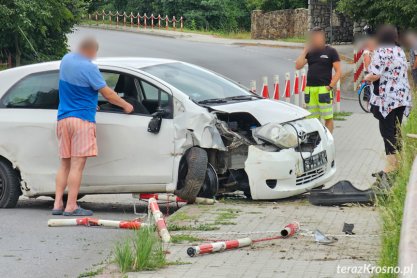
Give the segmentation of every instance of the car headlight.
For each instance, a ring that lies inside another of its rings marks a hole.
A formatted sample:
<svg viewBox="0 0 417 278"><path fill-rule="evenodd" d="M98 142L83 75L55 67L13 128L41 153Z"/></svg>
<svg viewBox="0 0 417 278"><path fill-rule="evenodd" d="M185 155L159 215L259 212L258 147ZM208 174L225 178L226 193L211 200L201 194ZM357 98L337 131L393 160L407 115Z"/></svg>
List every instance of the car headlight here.
<svg viewBox="0 0 417 278"><path fill-rule="evenodd" d="M270 123L263 126L253 129L252 130L253 137L258 141L261 140L272 144L282 149L293 148L297 147L299 143L297 132L293 126L289 125L283 125L276 123Z"/></svg>

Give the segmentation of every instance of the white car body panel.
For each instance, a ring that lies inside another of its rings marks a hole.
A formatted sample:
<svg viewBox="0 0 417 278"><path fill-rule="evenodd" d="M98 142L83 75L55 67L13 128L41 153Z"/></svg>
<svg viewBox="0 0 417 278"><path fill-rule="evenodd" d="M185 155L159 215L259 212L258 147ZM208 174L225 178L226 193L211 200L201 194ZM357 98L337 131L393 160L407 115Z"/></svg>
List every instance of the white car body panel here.
<svg viewBox="0 0 417 278"><path fill-rule="evenodd" d="M114 193L173 192L176 188L180 161L185 151L194 146L222 151L228 151L216 126L218 122L216 113L191 101L187 95L165 81L140 70L142 67L175 62L170 60L143 58L105 58L96 61L101 70L115 70L137 76L161 88L173 96L173 119L163 119L160 134L153 134L146 131L151 117L143 115L127 115L119 113L97 112L97 132L99 157L88 159L80 194ZM326 150L328 158L324 176L296 187L297 175L302 175L302 160L299 153L293 149L289 149L273 152L259 149L256 145L250 146L244 169L248 175L253 199L275 199L289 197L321 185L332 177L337 169L330 164L334 161L334 144L332 136L325 129L318 120L302 120L310 114L305 110L283 101L259 100L212 106L213 110L228 113L246 112L252 115L262 125L272 122L284 123L298 121L308 130L319 131L322 141L313 154ZM45 195L53 195L55 190L55 175L59 164L57 140L55 135L57 110L41 109L7 109L0 109L0 155L9 160L21 173L23 194L30 197ZM0 98L19 80L32 73L59 70L59 62L50 62L7 70L0 73ZM273 190L264 183L268 179L277 179L278 186ZM311 154L305 153L306 158Z"/></svg>

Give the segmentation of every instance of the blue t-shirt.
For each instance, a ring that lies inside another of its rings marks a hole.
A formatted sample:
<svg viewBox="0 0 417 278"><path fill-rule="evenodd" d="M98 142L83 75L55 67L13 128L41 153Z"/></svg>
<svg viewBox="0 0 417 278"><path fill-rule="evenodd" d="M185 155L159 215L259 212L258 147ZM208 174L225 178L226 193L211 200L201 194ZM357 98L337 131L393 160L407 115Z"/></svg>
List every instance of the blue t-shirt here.
<svg viewBox="0 0 417 278"><path fill-rule="evenodd" d="M95 118L98 101L98 91L107 85L96 64L94 64L87 58L77 53L69 53L64 56L61 62L60 69L59 94L58 121L70 117L74 117L91 122L95 122Z"/></svg>

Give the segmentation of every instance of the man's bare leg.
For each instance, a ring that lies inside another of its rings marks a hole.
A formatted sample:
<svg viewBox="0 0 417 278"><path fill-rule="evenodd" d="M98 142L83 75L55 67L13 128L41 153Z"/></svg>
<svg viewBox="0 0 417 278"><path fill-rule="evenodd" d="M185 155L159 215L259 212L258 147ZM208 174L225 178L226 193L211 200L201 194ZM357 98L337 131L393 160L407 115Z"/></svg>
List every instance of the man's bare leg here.
<svg viewBox="0 0 417 278"><path fill-rule="evenodd" d="M56 189L54 206L54 210L60 210L64 208L63 200L63 196L65 189L67 185L68 175L69 175L71 159L69 158L62 158L61 161L59 169L56 176Z"/></svg>
<svg viewBox="0 0 417 278"><path fill-rule="evenodd" d="M334 127L334 123L333 119L328 119L326 120L325 121L325 125L328 130L329 128L330 133L334 134L333 133Z"/></svg>
<svg viewBox="0 0 417 278"><path fill-rule="evenodd" d="M77 199L79 191L82 178L83 171L86 163L87 157L71 157L71 164L67 182L68 188L68 197L66 206L65 211L67 212L71 212L78 208Z"/></svg>

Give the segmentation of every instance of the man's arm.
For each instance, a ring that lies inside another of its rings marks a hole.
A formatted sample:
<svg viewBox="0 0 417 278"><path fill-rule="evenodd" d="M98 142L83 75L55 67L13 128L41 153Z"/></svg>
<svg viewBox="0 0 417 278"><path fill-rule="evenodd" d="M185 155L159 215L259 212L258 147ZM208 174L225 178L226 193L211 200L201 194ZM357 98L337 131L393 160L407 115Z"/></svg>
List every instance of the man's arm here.
<svg viewBox="0 0 417 278"><path fill-rule="evenodd" d="M297 70L299 70L303 68L307 63L307 61L306 57L309 51L307 47L305 47L303 51L300 55L296 60L295 66Z"/></svg>
<svg viewBox="0 0 417 278"><path fill-rule="evenodd" d="M333 67L335 71L335 74L334 74L330 83L327 89L330 90L331 88L335 88L337 86L337 82L340 80L342 73L341 66L341 62L339 61L337 61L333 63Z"/></svg>
<svg viewBox="0 0 417 278"><path fill-rule="evenodd" d="M126 113L132 113L133 111L133 106L117 95L117 93L109 87L107 86L106 86L99 90L99 91L103 96L106 99L112 104L121 107L124 111Z"/></svg>

